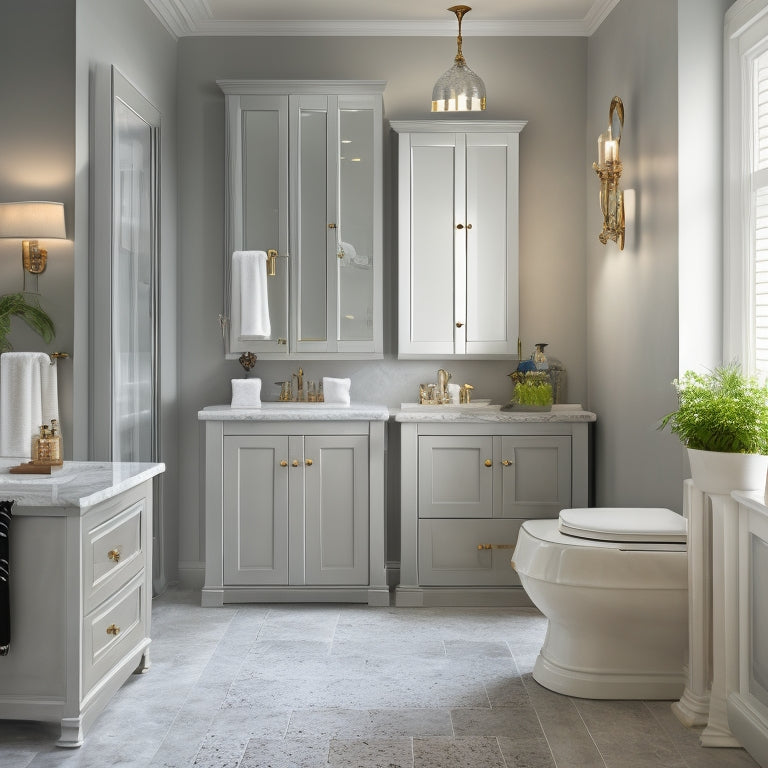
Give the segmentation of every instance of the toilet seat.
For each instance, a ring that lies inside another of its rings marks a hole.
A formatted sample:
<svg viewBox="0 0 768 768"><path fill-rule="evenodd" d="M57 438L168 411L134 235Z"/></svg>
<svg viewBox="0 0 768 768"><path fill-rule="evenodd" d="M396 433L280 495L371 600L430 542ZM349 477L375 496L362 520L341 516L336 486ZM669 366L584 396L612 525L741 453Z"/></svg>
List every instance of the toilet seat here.
<svg viewBox="0 0 768 768"><path fill-rule="evenodd" d="M667 549L658 545L677 545L669 548L673 550L686 546L687 538L687 520L671 510L662 508L578 508L561 510L559 517L558 531L566 536L593 541L613 542L625 545L637 544L642 545L655 544L654 549ZM635 547L623 546L624 550ZM637 548L649 548L644 545Z"/></svg>

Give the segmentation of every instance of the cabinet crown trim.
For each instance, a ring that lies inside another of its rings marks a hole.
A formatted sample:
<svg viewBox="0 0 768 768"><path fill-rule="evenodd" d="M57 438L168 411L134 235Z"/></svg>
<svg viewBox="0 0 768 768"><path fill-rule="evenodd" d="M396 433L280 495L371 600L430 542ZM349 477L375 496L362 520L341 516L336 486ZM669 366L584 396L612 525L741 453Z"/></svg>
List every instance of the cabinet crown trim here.
<svg viewBox="0 0 768 768"><path fill-rule="evenodd" d="M528 121L521 120L515 121L489 120L462 120L458 121L438 120L420 120L416 121L390 121L390 126L396 133L426 132L431 133L452 133L456 132L487 133L495 132L504 133L520 133L526 125Z"/></svg>
<svg viewBox="0 0 768 768"><path fill-rule="evenodd" d="M215 81L224 94L237 95L282 95L303 94L352 95L381 94L385 89L386 81L370 80L238 80L223 79Z"/></svg>

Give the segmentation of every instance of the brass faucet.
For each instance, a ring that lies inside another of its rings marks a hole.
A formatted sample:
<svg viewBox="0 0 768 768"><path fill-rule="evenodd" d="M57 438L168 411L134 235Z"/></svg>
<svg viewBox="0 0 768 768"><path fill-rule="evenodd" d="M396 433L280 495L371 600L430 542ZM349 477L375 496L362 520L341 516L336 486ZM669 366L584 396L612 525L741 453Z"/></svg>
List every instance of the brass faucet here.
<svg viewBox="0 0 768 768"><path fill-rule="evenodd" d="M460 398L460 403L467 404L471 402L471 393L474 388L473 385L467 383L461 386L459 394Z"/></svg>
<svg viewBox="0 0 768 768"><path fill-rule="evenodd" d="M297 373L292 373L292 378L296 378L297 385L296 390L296 396L297 400L301 400L303 395L303 370L300 366Z"/></svg>

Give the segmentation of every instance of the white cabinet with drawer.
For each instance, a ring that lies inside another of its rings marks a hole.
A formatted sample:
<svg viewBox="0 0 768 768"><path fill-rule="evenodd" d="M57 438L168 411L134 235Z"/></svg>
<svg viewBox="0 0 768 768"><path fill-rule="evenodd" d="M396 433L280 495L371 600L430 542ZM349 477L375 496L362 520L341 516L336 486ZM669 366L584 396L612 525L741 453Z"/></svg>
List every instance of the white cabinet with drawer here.
<svg viewBox="0 0 768 768"><path fill-rule="evenodd" d="M224 406L208 408L198 414L203 425L203 469L206 516L206 577L201 602L206 606L220 606L226 603L274 601L342 601L389 605L384 556L384 422L388 416L388 409L378 406L339 408L324 405L302 410L288 404L238 412Z"/></svg>
<svg viewBox="0 0 768 768"><path fill-rule="evenodd" d="M54 720L61 723L60 747L81 746L87 730L117 690L134 671L142 672L149 667L151 596L151 548L153 477L165 470L163 464L127 464L68 462L49 479L24 479L0 473L0 495L15 501L10 530L10 612L11 640L8 655L0 658L0 719ZM3 467L14 462L0 458Z"/></svg>
<svg viewBox="0 0 768 768"><path fill-rule="evenodd" d="M525 519L556 517L562 508L589 505L589 430L594 414L575 409L558 413L534 414L499 413L474 419L467 413L441 412L439 406L425 408L423 412L404 410L395 415L400 423L401 477L401 572L396 594L396 605L508 605L528 603L510 561L520 527Z"/></svg>

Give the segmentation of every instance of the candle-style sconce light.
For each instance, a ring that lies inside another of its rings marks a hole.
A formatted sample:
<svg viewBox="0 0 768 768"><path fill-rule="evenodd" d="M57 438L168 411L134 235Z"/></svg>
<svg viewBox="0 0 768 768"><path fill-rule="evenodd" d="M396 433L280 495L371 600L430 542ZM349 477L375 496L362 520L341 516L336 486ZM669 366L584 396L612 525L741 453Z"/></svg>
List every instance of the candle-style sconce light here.
<svg viewBox="0 0 768 768"><path fill-rule="evenodd" d="M623 194L618 187L622 172L622 165L620 157L620 144L624 118L624 110L622 100L616 95L610 103L608 128L598 137L598 161L592 165L600 180L600 204L603 217L603 227L598 239L605 245L609 239L615 241L621 251L624 247L625 235L625 216Z"/></svg>

